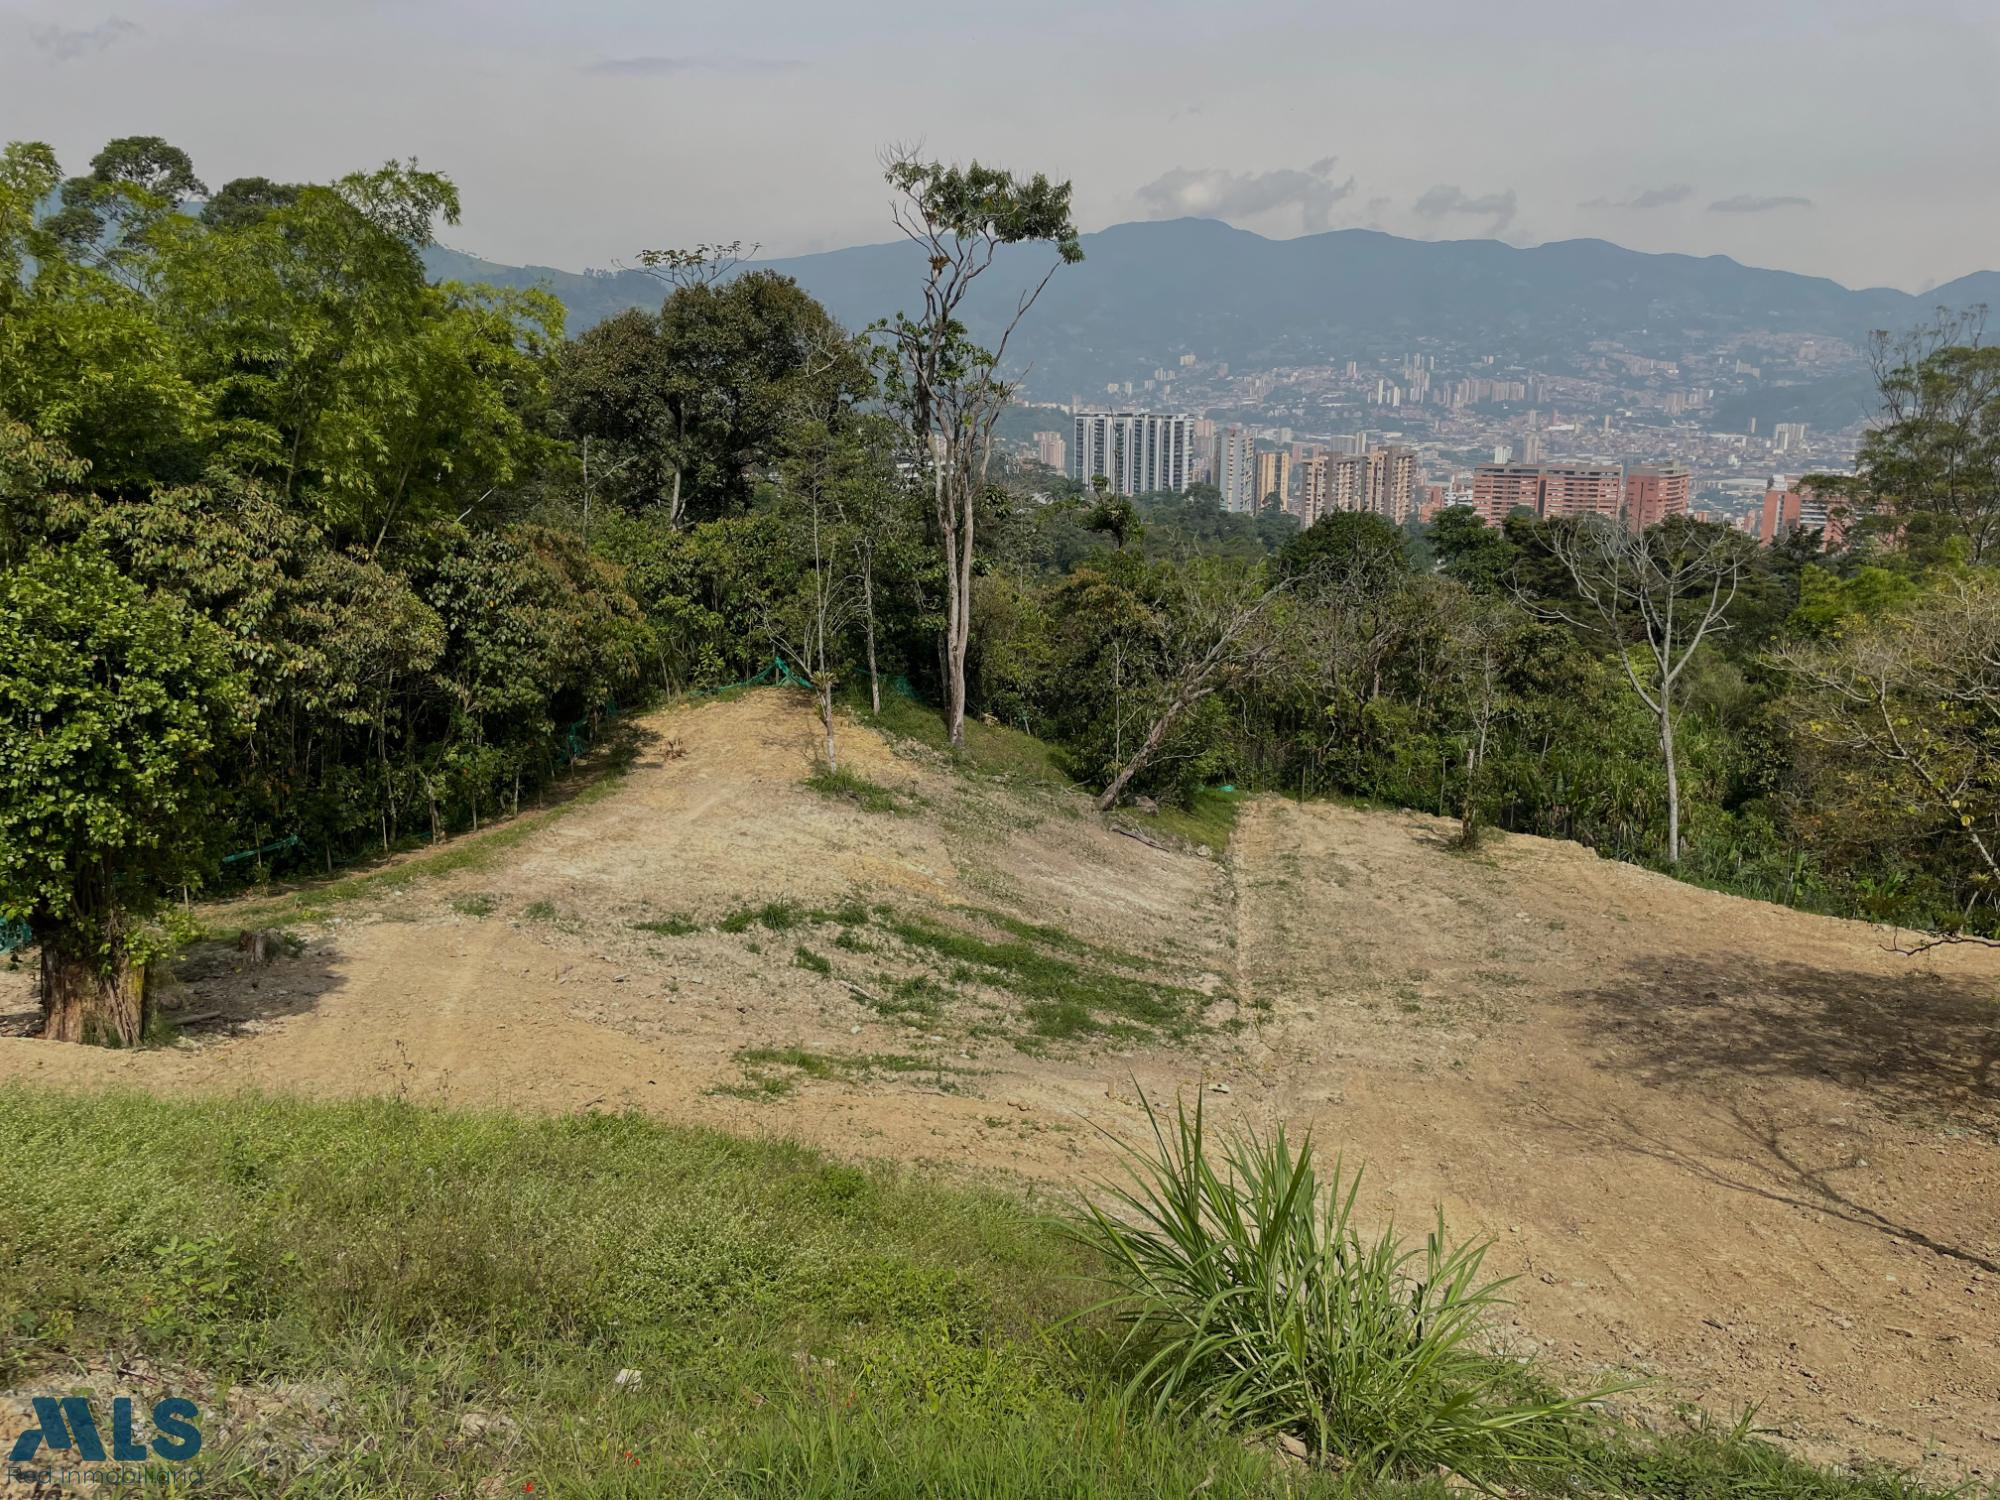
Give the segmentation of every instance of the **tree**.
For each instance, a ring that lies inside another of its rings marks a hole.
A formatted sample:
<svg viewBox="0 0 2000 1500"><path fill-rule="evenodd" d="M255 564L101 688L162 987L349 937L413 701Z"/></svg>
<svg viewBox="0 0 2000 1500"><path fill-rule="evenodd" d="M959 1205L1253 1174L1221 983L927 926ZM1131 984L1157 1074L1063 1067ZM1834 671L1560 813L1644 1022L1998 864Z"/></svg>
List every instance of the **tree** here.
<svg viewBox="0 0 2000 1500"><path fill-rule="evenodd" d="M786 276L760 269L727 279L688 272L656 316L631 311L589 330L564 354L555 402L571 436L604 444L607 462L628 461L619 490L628 505L661 504L674 525L747 510L759 479L778 460L790 426L801 419L838 425L867 391L867 365L850 338L816 300ZM697 252L647 252L693 256Z"/></svg>
<svg viewBox="0 0 2000 1500"><path fill-rule="evenodd" d="M1976 564L2000 548L2000 347L1982 345L1983 311L1962 317L1945 317L1899 341L1878 333L1872 344L1873 362L1884 405L1883 418L1862 440L1856 477L1817 478L1816 485L1849 496L1865 513L1864 530L1902 534L1905 543L1929 550L1953 538L1961 539Z"/></svg>
<svg viewBox="0 0 2000 1500"><path fill-rule="evenodd" d="M1145 736L1099 796L1097 808L1105 812L1116 806L1133 778L1145 769L1182 717L1222 688L1254 678L1270 660L1276 643L1269 627L1273 604L1293 587L1289 579L1263 587L1250 571L1218 564L1192 563L1162 570L1154 575L1163 592L1153 603L1157 624L1156 670L1164 690L1162 700Z"/></svg>
<svg viewBox="0 0 2000 1500"><path fill-rule="evenodd" d="M783 471L781 500L798 568L796 588L768 617L766 628L776 646L790 654L806 674L815 693L822 723L827 770L838 770L833 699L841 671L845 634L861 604L860 580L851 569L854 552L841 517L840 492L852 483L851 452L843 452L838 438L821 426L803 433Z"/></svg>
<svg viewBox="0 0 2000 1500"><path fill-rule="evenodd" d="M930 470L932 522L944 565L947 616L942 652L946 692L945 721L952 746L963 747L977 509L988 486L994 425L1007 405L1012 389L1001 374L1010 340L1059 266L1081 262L1082 251L1070 213L1070 184L1053 184L1041 173L1024 180L1000 169L926 162L906 148L888 155L884 174L898 196L891 215L898 229L924 252L928 269L920 317L901 313L875 329L884 358L888 393L907 423L918 463ZM962 320L966 300L1004 245L1051 243L1058 261L1019 296L991 351L972 342Z"/></svg>
<svg viewBox="0 0 2000 1500"><path fill-rule="evenodd" d="M1985 572L1969 572L1914 598L1848 616L1843 628L1818 641L1790 643L1776 657L1796 687L1785 714L1797 738L1829 759L1814 783L1831 841L1861 844L1873 862L1906 850L1945 890L1947 911L1935 936L2000 942L2000 589Z"/></svg>
<svg viewBox="0 0 2000 1500"><path fill-rule="evenodd" d="M877 590L885 567L893 573L907 569L916 540L906 484L895 465L895 443L889 420L879 414L862 418L853 426L836 432L819 424L809 428L808 444L831 441L837 444L838 463L829 495L854 560L872 713L882 712L878 645L881 617Z"/></svg>
<svg viewBox="0 0 2000 1500"><path fill-rule="evenodd" d="M1485 791L1485 769L1496 723L1506 700L1503 672L1524 624L1511 602L1457 589L1444 595L1443 635L1448 654L1445 663L1461 707L1464 727L1464 781L1461 796L1459 841L1470 848L1478 837L1478 820Z"/></svg>
<svg viewBox="0 0 2000 1500"><path fill-rule="evenodd" d="M143 923L168 887L198 883L212 845L219 760L235 733L246 701L217 628L179 604L146 592L87 549L40 551L0 577L0 919L26 922L40 946L43 1035L54 1040L136 1045L148 1031Z"/></svg>
<svg viewBox="0 0 2000 1500"><path fill-rule="evenodd" d="M90 173L63 182L60 209L49 218L46 229L74 252L91 256L108 269L130 274L129 250L145 231L179 208L184 199L206 195L207 188L195 174L191 157L184 151L153 135L114 139L92 160Z"/></svg>
<svg viewBox="0 0 2000 1500"><path fill-rule="evenodd" d="M1679 783L1674 736L1679 707L1675 692L1682 674L1706 639L1729 628L1727 616L1744 570L1743 537L1724 527L1689 521L1669 522L1636 534L1612 518L1586 517L1574 525L1555 525L1547 531L1548 546L1567 572L1579 602L1575 609L1541 602L1534 605L1545 617L1558 618L1605 641L1623 664L1629 683L1656 722L1667 787L1666 860L1677 865L1681 857ZM1634 644L1646 647L1646 671L1634 663Z"/></svg>

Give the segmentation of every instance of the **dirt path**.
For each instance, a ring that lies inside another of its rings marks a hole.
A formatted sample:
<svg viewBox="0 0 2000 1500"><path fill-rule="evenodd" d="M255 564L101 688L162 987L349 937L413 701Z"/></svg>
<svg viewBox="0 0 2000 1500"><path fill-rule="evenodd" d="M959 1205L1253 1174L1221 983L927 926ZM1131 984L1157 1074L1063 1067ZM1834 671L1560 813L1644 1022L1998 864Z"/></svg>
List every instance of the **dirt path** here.
<svg viewBox="0 0 2000 1500"><path fill-rule="evenodd" d="M1436 819L1264 800L1248 804L1226 864L1116 836L1074 795L982 781L855 728L843 736L847 763L903 796L912 816L871 813L806 789L814 725L797 700L775 691L656 716L647 753L616 792L541 829L499 863L351 904L304 932L304 952L262 969L212 958L188 979L183 1006L237 1017L224 1036L125 1056L0 1037L0 1075L193 1091L246 1086L545 1110L636 1107L665 1118L796 1137L840 1151L1074 1185L1111 1164L1098 1126L1129 1136L1141 1123L1135 1092L1199 1088L1221 1116L1313 1126L1323 1144L1367 1163L1370 1211L1422 1228L1441 1203L1456 1234L1494 1237L1493 1269L1519 1274L1517 1324L1562 1370L1657 1375L1650 1405L1696 1400L1726 1414L1761 1401L1763 1419L1817 1457L1865 1456L1992 1476L2000 1418L2000 954L1892 955L1877 930L1710 894L1551 842L1511 837L1470 858L1451 853ZM927 916L1007 939L995 922L1045 923L1196 995L1213 995L1189 1043L1112 1036L1051 1043L1026 1023L1023 999L972 981L945 959L920 975L943 1000L917 1013L886 1005L911 963L885 928ZM865 903L869 921L715 930L723 914L769 902L826 910ZM744 1048L833 1060L827 1077L746 1061ZM25 980L0 976L0 1014L25 1003Z"/></svg>

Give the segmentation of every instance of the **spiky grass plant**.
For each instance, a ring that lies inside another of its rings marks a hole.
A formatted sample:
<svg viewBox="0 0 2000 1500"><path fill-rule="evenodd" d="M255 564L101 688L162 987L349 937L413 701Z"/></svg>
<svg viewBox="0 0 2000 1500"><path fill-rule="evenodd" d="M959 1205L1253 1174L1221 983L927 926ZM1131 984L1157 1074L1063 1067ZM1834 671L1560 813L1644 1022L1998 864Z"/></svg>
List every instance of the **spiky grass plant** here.
<svg viewBox="0 0 2000 1500"><path fill-rule="evenodd" d="M1323 1187L1316 1175L1310 1134L1293 1146L1283 1129L1219 1142L1219 1162L1211 1159L1202 1106L1179 1104L1170 1123L1142 1096L1154 1138L1149 1146L1130 1147L1130 1183L1110 1186L1073 1221L1074 1233L1102 1254L1113 1295L1098 1306L1122 1321L1133 1395L1160 1413L1174 1408L1209 1415L1253 1435L1287 1435L1305 1444L1312 1461L1373 1478L1417 1477L1444 1469L1482 1484L1579 1459L1586 1397L1550 1396L1522 1365L1497 1353L1489 1329L1505 1281L1481 1279L1485 1244L1447 1245L1442 1215L1420 1249L1406 1245L1392 1226L1367 1240L1353 1219L1361 1177L1336 1161Z"/></svg>

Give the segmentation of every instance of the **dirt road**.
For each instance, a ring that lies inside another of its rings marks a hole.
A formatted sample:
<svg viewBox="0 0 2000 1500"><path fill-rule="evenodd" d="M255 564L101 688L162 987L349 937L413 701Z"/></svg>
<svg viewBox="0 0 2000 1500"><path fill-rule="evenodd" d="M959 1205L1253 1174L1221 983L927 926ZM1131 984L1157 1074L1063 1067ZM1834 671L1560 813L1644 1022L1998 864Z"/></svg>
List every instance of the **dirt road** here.
<svg viewBox="0 0 2000 1500"><path fill-rule="evenodd" d="M852 768L902 794L909 816L872 813L806 788L815 727L800 701L776 690L656 716L647 752L614 794L562 817L492 864L349 904L302 928L304 951L262 968L213 953L193 966L177 1001L236 1019L222 1035L120 1056L0 1036L0 1076L184 1090L254 1087L335 1095L366 1091L510 1109L626 1108L968 1172L1078 1185L1111 1164L1099 1127L1129 1136L1142 1124L1135 1093L1198 1089L1224 1119L1288 1122L1369 1167L1363 1202L1420 1230L1441 1204L1455 1234L1492 1236L1494 1270L1516 1274L1517 1329L1572 1379L1600 1372L1657 1376L1646 1405L1696 1400L1725 1415L1761 1402L1761 1419L1814 1456L1928 1463L1940 1474L1995 1473L2000 1417L2000 954L1892 954L1881 931L1712 894L1547 841L1510 837L1471 857L1449 851L1443 825L1420 816L1261 800L1248 804L1226 861L1156 848L1108 830L1076 795L984 781L853 727L843 737ZM1137 957L1182 993L1213 996L1192 1039L1042 1039L1020 1023L1020 1000L940 964L932 1009L905 1013L879 1002L910 963L882 928L903 917L1052 924L1096 951ZM771 901L803 910L866 903L869 921L717 930L725 914ZM746 1060L745 1049L834 1060L823 1076ZM19 976L0 980L0 1014L28 1004Z"/></svg>

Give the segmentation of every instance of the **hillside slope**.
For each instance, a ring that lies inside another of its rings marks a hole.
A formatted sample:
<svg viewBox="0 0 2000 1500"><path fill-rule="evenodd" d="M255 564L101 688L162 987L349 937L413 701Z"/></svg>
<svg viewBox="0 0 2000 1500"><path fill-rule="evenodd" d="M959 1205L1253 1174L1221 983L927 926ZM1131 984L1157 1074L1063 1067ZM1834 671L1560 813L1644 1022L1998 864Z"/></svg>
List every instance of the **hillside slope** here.
<svg viewBox="0 0 2000 1500"><path fill-rule="evenodd" d="M1518 1328L1564 1370L1658 1376L1646 1404L1693 1399L1723 1413L1762 1401L1762 1418L1816 1456L1989 1468L2000 1417L2000 954L1947 952L1912 961L1885 949L1882 932L1704 892L1552 842L1509 837L1475 858L1452 854L1435 819L1264 799L1248 804L1226 860L1124 838L1063 789L986 780L857 725L844 732L846 761L899 799L894 814L810 789L814 722L800 698L774 689L653 715L641 759L615 791L542 827L491 864L290 913L303 951L258 968L228 949L195 954L175 999L184 1014L222 1013L234 1023L161 1051L115 1055L0 1036L0 1077L202 1091L250 1086L331 1095L373 1092L521 1110L619 1109L807 1140L846 1155L895 1157L1073 1187L1114 1165L1109 1139L1144 1129L1137 1094L1198 1090L1223 1118L1311 1127L1324 1148L1368 1164L1368 1213L1422 1224L1441 1203L1456 1234L1494 1236L1497 1267L1517 1274ZM19 1030L27 986L17 975L0 997Z"/></svg>

